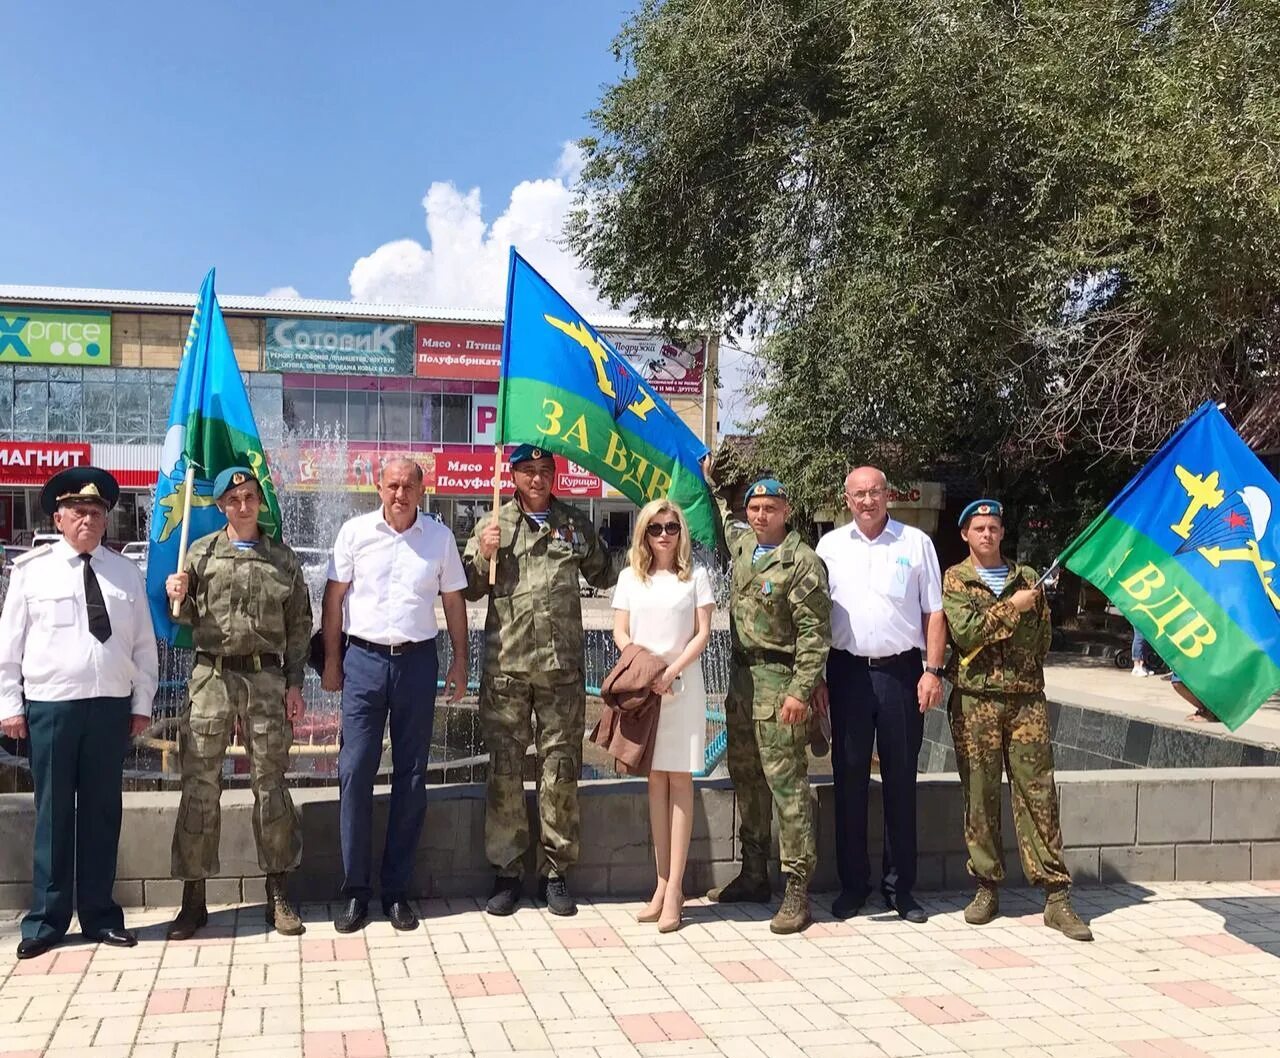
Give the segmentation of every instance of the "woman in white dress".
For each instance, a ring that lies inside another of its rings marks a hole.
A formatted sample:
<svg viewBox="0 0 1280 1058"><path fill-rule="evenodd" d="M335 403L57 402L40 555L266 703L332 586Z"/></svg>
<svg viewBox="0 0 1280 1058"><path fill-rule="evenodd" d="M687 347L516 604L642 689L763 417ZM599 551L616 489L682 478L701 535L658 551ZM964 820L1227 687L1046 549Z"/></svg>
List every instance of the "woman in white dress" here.
<svg viewBox="0 0 1280 1058"><path fill-rule="evenodd" d="M680 927L683 901L683 880L692 830L693 806L693 773L704 768L706 717L706 701L700 656L709 639L714 597L707 571L693 566L687 522L679 506L663 498L648 503L639 513L629 553L629 567L622 570L613 594L614 637L620 651L634 641L667 662L667 667L652 688L663 696L649 777L649 805L658 881L652 898L637 917L642 922L656 922L663 933Z"/></svg>

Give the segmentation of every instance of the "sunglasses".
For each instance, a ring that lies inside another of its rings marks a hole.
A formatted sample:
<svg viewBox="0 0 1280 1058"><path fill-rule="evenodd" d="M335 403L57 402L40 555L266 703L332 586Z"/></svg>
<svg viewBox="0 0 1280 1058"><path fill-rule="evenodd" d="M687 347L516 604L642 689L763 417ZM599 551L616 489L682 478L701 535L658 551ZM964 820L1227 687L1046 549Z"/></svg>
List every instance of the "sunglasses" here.
<svg viewBox="0 0 1280 1058"><path fill-rule="evenodd" d="M677 536L680 532L680 524L676 522L661 523L650 523L646 528L646 535L653 538L659 538L664 532L669 536Z"/></svg>

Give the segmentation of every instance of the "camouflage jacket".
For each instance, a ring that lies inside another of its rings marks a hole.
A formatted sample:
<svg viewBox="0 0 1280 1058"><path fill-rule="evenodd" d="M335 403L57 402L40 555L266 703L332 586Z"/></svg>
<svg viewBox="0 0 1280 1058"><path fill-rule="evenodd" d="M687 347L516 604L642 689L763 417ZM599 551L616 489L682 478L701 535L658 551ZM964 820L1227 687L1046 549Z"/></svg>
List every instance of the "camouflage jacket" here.
<svg viewBox="0 0 1280 1058"><path fill-rule="evenodd" d="M797 532L791 530L779 546L755 562L756 535L747 524L737 520L721 498L717 497L732 565L730 619L733 654L748 661L763 659L785 664L791 672L786 694L806 702L823 673L831 643L831 603L825 566Z"/></svg>
<svg viewBox="0 0 1280 1058"><path fill-rule="evenodd" d="M1038 575L1029 567L1011 564L1009 579L998 597L982 582L970 558L946 570L943 580L943 603L952 649L946 676L961 691L1017 694L1042 692L1044 685L1043 663L1050 645L1051 627L1047 602L1042 593L1033 609L1019 614L1010 598L1018 590L1034 586ZM972 656L967 666L961 659Z"/></svg>
<svg viewBox="0 0 1280 1058"><path fill-rule="evenodd" d="M224 529L198 539L188 550L185 570L189 575L189 588L176 621L192 627L195 650L215 655L282 654L286 684L291 687L302 687L312 628L312 611L308 588L293 550L264 535L250 551L235 548Z"/></svg>
<svg viewBox="0 0 1280 1058"><path fill-rule="evenodd" d="M583 640L579 574L596 588L609 588L617 577L589 516L553 497L546 526L540 526L525 515L514 498L499 509L500 541L495 585L489 586L489 562L479 553L479 539L490 518L479 520L464 553L463 564L467 577L466 598L474 601L489 595L485 632L484 671L488 674L583 670Z"/></svg>

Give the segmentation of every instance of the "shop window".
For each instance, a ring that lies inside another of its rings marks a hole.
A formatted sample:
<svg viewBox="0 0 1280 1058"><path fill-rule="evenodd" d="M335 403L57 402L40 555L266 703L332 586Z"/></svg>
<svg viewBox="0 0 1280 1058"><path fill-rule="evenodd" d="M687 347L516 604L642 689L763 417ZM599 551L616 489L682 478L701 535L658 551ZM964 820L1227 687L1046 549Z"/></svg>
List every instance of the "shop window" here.
<svg viewBox="0 0 1280 1058"><path fill-rule="evenodd" d="M172 405L174 385L157 381L153 376L149 390L150 418L150 432L153 443L162 443L167 429Z"/></svg>
<svg viewBox="0 0 1280 1058"><path fill-rule="evenodd" d="M48 432L49 439L55 441L78 441L83 434L82 423L82 386L79 382L63 381L51 381L49 385Z"/></svg>
<svg viewBox="0 0 1280 1058"><path fill-rule="evenodd" d="M314 417L310 436L315 437L330 435L347 436L347 406L345 390L317 390L315 392Z"/></svg>
<svg viewBox="0 0 1280 1058"><path fill-rule="evenodd" d="M465 444L470 442L471 399L469 395L460 395L433 393L413 393L413 414L416 433L412 440L429 443Z"/></svg>
<svg viewBox="0 0 1280 1058"><path fill-rule="evenodd" d="M13 385L11 368L6 370L0 370L0 435L9 436L12 429L13 417Z"/></svg>
<svg viewBox="0 0 1280 1058"><path fill-rule="evenodd" d="M315 416L315 391L310 388L302 389L289 387L282 390L282 413L285 426L294 436L309 439L314 436Z"/></svg>
<svg viewBox="0 0 1280 1058"><path fill-rule="evenodd" d="M15 381L14 389L13 430L16 436L24 440L42 440L46 438L47 424L48 384L43 379L39 381ZM19 379L25 370L30 370L24 365L18 365L17 372Z"/></svg>
<svg viewBox="0 0 1280 1058"><path fill-rule="evenodd" d="M116 389L116 442L124 444L139 444L148 442L150 427L150 414L148 398L148 387L144 385L119 383Z"/></svg>
<svg viewBox="0 0 1280 1058"><path fill-rule="evenodd" d="M379 439L383 443L402 444L412 440L410 392L381 392L378 412L380 418Z"/></svg>
<svg viewBox="0 0 1280 1058"><path fill-rule="evenodd" d="M374 392L348 391L347 396L347 413L348 421L347 438L353 441L378 441L378 394Z"/></svg>
<svg viewBox="0 0 1280 1058"><path fill-rule="evenodd" d="M114 439L115 427L115 404L116 386L114 382L105 382L91 381L84 384L84 434L95 439Z"/></svg>

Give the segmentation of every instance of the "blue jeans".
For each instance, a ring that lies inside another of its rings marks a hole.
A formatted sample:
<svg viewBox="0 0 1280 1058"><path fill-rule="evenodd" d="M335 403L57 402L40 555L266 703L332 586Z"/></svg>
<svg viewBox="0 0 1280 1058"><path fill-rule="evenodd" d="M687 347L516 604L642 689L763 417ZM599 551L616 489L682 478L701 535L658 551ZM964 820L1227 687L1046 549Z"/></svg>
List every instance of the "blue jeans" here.
<svg viewBox="0 0 1280 1058"><path fill-rule="evenodd" d="M381 866L381 894L384 905L409 897L413 864L426 810L425 780L434 716L438 663L434 642L426 649L393 657L379 654L353 643L346 648L343 670L341 745L338 760L340 795L340 831L344 873L343 896L368 902L371 892L373 786L382 754L383 735L389 720L392 761L392 778L386 833Z"/></svg>
<svg viewBox="0 0 1280 1058"><path fill-rule="evenodd" d="M1146 641L1141 632L1134 628L1133 633L1131 652L1131 656L1134 663L1146 663Z"/></svg>

